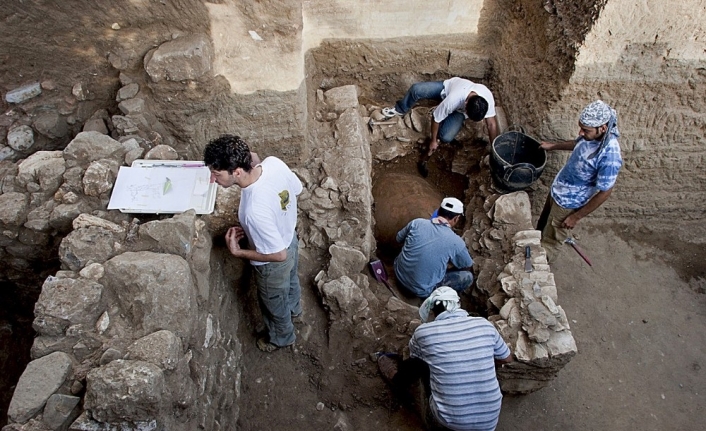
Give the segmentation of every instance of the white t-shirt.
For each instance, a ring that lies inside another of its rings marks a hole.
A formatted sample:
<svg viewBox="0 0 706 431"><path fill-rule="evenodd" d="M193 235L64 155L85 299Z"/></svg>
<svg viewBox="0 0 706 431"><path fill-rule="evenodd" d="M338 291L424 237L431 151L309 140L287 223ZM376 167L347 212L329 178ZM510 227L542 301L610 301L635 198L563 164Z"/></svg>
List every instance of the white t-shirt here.
<svg viewBox="0 0 706 431"><path fill-rule="evenodd" d="M488 102L488 110L484 118L490 118L496 116L494 97L491 92L485 85L473 83L474 82L458 77L454 77L444 81L444 89L441 94L442 102L435 108L433 113L435 122L440 123L454 111L458 111L463 113L465 118L468 118L465 111L465 101L470 92L474 92Z"/></svg>
<svg viewBox="0 0 706 431"><path fill-rule="evenodd" d="M297 196L301 193L303 188L301 182L283 161L275 157L268 157L261 162L262 174L254 183L242 189L241 198L238 213L239 220L251 244L257 252L264 254L276 253L288 248L294 236L297 218ZM268 262L251 261L251 265L262 265Z"/></svg>

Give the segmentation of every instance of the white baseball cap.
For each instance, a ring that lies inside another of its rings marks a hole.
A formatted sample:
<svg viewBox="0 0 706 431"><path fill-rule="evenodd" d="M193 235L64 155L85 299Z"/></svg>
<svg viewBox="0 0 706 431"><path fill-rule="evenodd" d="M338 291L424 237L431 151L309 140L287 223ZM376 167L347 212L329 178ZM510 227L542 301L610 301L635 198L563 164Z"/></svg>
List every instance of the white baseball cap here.
<svg viewBox="0 0 706 431"><path fill-rule="evenodd" d="M452 197L447 197L442 200L440 207L452 213L462 215L464 214L462 201Z"/></svg>

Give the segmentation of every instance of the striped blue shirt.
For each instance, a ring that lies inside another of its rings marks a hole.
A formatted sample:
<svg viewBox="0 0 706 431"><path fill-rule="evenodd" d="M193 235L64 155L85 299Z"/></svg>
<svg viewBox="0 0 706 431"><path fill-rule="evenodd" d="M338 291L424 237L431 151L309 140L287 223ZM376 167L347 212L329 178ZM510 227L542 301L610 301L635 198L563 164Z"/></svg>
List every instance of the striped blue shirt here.
<svg viewBox="0 0 706 431"><path fill-rule="evenodd" d="M622 164L622 160L619 144L615 136L611 135L600 153L593 158L588 158L600 147L600 141L586 141L583 137L579 139L567 162L557 175L551 189L551 195L559 206L569 209L577 209L582 207L599 191L606 191L611 189L615 183Z"/></svg>
<svg viewBox="0 0 706 431"><path fill-rule="evenodd" d="M496 376L494 359L506 359L510 354L510 350L494 326L484 318L469 317L463 309L458 311L441 313L434 321L420 325L416 330L409 343L410 356L423 360L430 367L431 407L440 422L449 429L456 431L477 431L494 430L497 424L501 407L502 396Z"/></svg>

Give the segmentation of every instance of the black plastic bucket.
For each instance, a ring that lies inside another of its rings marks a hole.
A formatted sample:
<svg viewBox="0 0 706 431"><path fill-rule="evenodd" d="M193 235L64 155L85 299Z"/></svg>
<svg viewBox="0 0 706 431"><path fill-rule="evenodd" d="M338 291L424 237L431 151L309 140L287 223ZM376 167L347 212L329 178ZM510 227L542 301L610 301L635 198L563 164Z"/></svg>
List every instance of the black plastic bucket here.
<svg viewBox="0 0 706 431"><path fill-rule="evenodd" d="M541 176L547 160L546 151L540 147L540 142L522 132L510 131L497 136L491 145L490 166L492 175L498 186L506 191L518 191L526 189Z"/></svg>

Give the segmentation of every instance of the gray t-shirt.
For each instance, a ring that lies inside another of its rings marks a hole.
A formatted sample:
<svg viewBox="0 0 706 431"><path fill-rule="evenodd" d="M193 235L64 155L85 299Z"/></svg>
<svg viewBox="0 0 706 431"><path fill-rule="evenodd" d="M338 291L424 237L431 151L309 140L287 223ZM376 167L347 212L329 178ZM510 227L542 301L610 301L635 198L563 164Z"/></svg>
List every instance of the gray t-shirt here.
<svg viewBox="0 0 706 431"><path fill-rule="evenodd" d="M459 269L467 268L473 266L473 261L463 241L450 227L443 224L437 224L428 219L418 218L410 222L398 232L396 238L398 242L405 242L402 250L395 260L394 266L396 278L406 288L420 297L427 297L444 277L446 273L448 263Z"/></svg>

